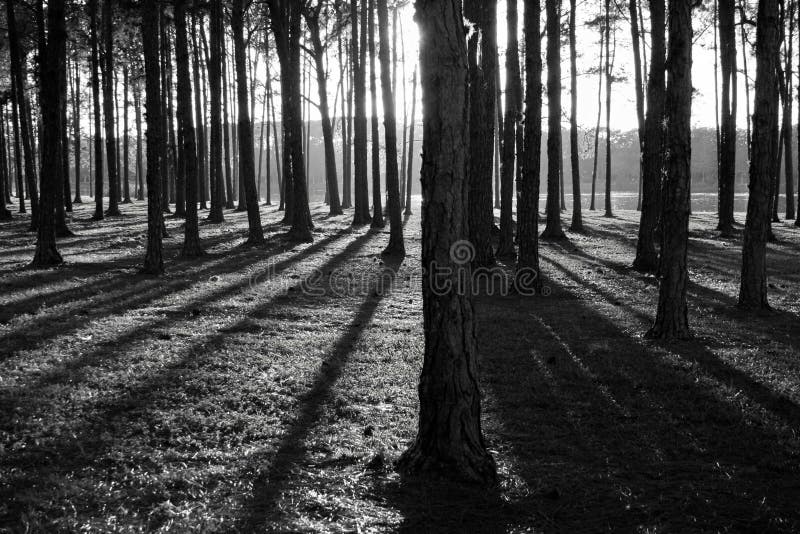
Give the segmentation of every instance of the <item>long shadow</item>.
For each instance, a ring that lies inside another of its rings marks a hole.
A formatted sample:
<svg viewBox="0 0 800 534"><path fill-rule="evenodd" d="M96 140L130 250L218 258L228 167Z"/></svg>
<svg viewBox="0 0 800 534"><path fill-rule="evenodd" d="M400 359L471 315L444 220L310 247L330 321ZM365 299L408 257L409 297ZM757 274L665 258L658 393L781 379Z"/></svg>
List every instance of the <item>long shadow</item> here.
<svg viewBox="0 0 800 534"><path fill-rule="evenodd" d="M477 310L485 382L489 393L487 413L500 443L489 444L510 460L535 497L534 509L553 524L548 530L565 531L794 531L800 524L800 514L795 503L800 494L797 433L800 410L791 400L779 410L772 402L767 415L735 394L721 397L713 382L725 383L715 356L698 345L669 346L670 352L636 340L603 315L574 298L564 301L557 299L485 298ZM743 393L758 403L766 400L751 385ZM775 415L788 416L791 426L774 419ZM734 385L753 381L747 376Z"/></svg>
<svg viewBox="0 0 800 534"><path fill-rule="evenodd" d="M181 378L186 367L199 368L211 360L225 344L231 332L247 327L253 316L269 315L280 302L280 295L270 297L259 303L244 317L188 346L181 349L182 355L156 373L143 376L101 404L99 399L92 402L98 410L91 419L79 421L70 429L69 436L59 436L58 440L44 448L23 453L25 463L32 466L16 482L17 486L39 486L53 476L53 468L46 459L62 458L57 470L67 475L92 466L95 458L99 458L112 444L97 440L98 428L131 427L130 419L145 420L157 400L170 398L185 387ZM175 317L150 323L99 345L76 364L88 365L117 349L114 358L118 360L126 355L126 351L119 352L118 347L131 347L136 341L151 338L160 327L174 326ZM13 394L4 393L0 398L3 414L15 414L15 420L23 419L27 411L31 417L38 412L39 388L46 388L48 383L62 383L68 379L71 386L78 376L62 372L52 374L45 380L40 380L25 391L26 405L15 404ZM335 269L365 245L374 235L368 231L349 244L345 249L316 269L323 272ZM15 487L0 487L0 498L11 504L8 512L13 514L16 505L23 506L16 501ZM366 311L371 309L373 313L381 299L371 299L363 305L360 314L368 324L371 315ZM341 369L343 362L328 359L328 367ZM315 386L303 399L311 400L320 389ZM2 426L13 428L11 420L4 422ZM285 260L284 268L295 261ZM280 272L283 267L277 266L272 272ZM301 414L312 413L303 408ZM91 412L87 406L84 411Z"/></svg>
<svg viewBox="0 0 800 534"><path fill-rule="evenodd" d="M360 306L352 319L331 349L327 353L320 369L314 379L312 387L299 399L300 407L274 452L265 451L255 455L250 463L251 470L257 473L254 483L253 495L245 507L248 515L244 521L244 530L254 531L268 525L280 511L275 507L277 498L288 481L293 466L302 460L305 454L302 443L318 420L323 407L328 400L333 386L338 380L347 361L354 339L358 338L369 325L386 293L377 292L370 295ZM403 258L388 258L379 278L385 280L384 275L387 275L392 283Z"/></svg>
<svg viewBox="0 0 800 534"><path fill-rule="evenodd" d="M111 294L98 301L92 301L92 311L76 317L70 309L58 314L51 314L25 324L21 332L12 332L0 339L0 343L12 343L16 340L28 350L35 348L56 337L78 329L98 316L105 317L125 312L130 312L168 294L165 290L176 291L188 290L194 287L197 273L209 278L213 275L234 272L245 272L247 266L262 261L268 257L263 250L253 249L240 249L238 253L241 260L233 263L229 260L237 258L235 253L225 254L226 259L215 267L194 272L192 279L179 278L172 284L164 284L162 280L138 277L146 280L149 290L143 294L140 288L130 289L121 294ZM252 281L249 277L243 276L241 281L233 284L222 284L218 289L190 298L183 303L175 313L187 313L193 309L202 307L207 303L234 293L247 287ZM324 248L331 243L350 233L349 229L343 229L338 232L305 248L296 254L271 265L275 273L279 272ZM25 333L34 327L40 328L47 326L47 334L38 336L32 344Z"/></svg>

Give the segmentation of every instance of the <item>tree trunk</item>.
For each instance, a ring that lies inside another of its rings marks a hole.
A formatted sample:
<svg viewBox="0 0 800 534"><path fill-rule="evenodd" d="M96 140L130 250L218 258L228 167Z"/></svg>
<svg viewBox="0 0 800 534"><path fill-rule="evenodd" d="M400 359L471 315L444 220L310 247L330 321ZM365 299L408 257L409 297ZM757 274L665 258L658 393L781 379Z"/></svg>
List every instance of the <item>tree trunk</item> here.
<svg viewBox="0 0 800 534"><path fill-rule="evenodd" d="M78 61L74 61L73 92L73 116L74 144L74 163L75 185L75 195L72 203L78 204L82 204L81 191L81 134L80 89L81 85Z"/></svg>
<svg viewBox="0 0 800 534"><path fill-rule="evenodd" d="M611 157L611 129L610 131L611 109L612 71L613 67L613 63L610 51L611 31L610 4L610 0L606 0L605 5L605 29L606 33L605 48L606 57L605 62L606 100L606 152L605 165L606 169L605 184L605 217L613 217L611 196L612 192ZM616 36L614 36L614 56L616 53Z"/></svg>
<svg viewBox="0 0 800 534"><path fill-rule="evenodd" d="M381 82L384 117L386 154L386 187L388 195L388 213L390 221L390 237L388 245L383 251L384 255L405 256L401 208L398 170L397 137L395 110L395 102L391 78L389 50L389 28L387 0L377 0L380 49L379 58L381 65Z"/></svg>
<svg viewBox="0 0 800 534"><path fill-rule="evenodd" d="M474 26L474 31L470 33L468 42L470 123L470 142L468 158L469 206L468 210L470 239L475 251L473 266L478 268L490 266L495 263L491 232L494 219L492 204L492 172L494 151L496 83L497 57L497 0L469 0L464 3L465 16Z"/></svg>
<svg viewBox="0 0 800 534"><path fill-rule="evenodd" d="M210 165L211 205L208 218L209 222L218 223L224 222L223 205L225 201L222 168L222 149L221 94L222 90L221 67L222 11L221 0L212 0L209 22L210 42L210 60L207 66L210 97Z"/></svg>
<svg viewBox="0 0 800 534"><path fill-rule="evenodd" d="M595 211L596 207L596 191L597 173L599 149L599 134L601 122L602 110L602 98L603 76L605 33L605 28L601 23L600 28L600 43L599 48L600 52L598 70L598 80L597 103L598 110L597 114L594 139L592 182L590 205L590 211Z"/></svg>
<svg viewBox="0 0 800 534"><path fill-rule="evenodd" d="M145 69L147 138L147 179L148 217L147 248L142 273L158 275L164 271L162 252L163 218L161 200L161 189L162 181L160 167L161 163L160 150L162 127L162 101L160 92L159 41L158 33L159 13L155 0L142 0L142 17L141 28Z"/></svg>
<svg viewBox="0 0 800 534"><path fill-rule="evenodd" d="M3 111L4 105L0 107L0 221L5 221L12 220L13 216L5 204L10 203L10 173L6 156L6 152L7 140L5 119Z"/></svg>
<svg viewBox="0 0 800 534"><path fill-rule="evenodd" d="M630 0L629 5L629 12L630 16L632 44L634 63L635 85L635 90L639 147L639 198L637 202L637 210L641 210L641 198L643 187L643 158L645 126L645 113L643 87L641 51L640 50L640 33L637 0Z"/></svg>
<svg viewBox="0 0 800 534"><path fill-rule="evenodd" d="M136 201L144 201L144 180L143 157L142 127L141 104L142 106L140 85L138 81L134 87L134 97L135 115L137 140L136 149L136 168L137 184Z"/></svg>
<svg viewBox="0 0 800 534"><path fill-rule="evenodd" d="M129 74L127 63L123 68L123 196L123 203L131 203L129 177L129 99Z"/></svg>
<svg viewBox="0 0 800 534"><path fill-rule="evenodd" d="M368 22L368 45L370 68L371 140L372 186L373 210L371 228L383 228L385 224L382 205L380 172L380 143L377 102L375 27L375 0L367 0L367 8L369 13Z"/></svg>
<svg viewBox="0 0 800 534"><path fill-rule="evenodd" d="M692 27L691 4L682 0L669 0L669 46L668 81L666 93L667 153L667 170L664 188L662 232L663 245L660 270L659 302L655 323L648 333L649 337L660 339L684 338L689 336L688 314L686 296L688 281L687 253L689 212L689 194L691 150L692 54ZM656 70L656 65L652 64L651 71Z"/></svg>
<svg viewBox="0 0 800 534"><path fill-rule="evenodd" d="M521 113L521 85L519 64L518 22L517 3L512 1L507 3L507 38L506 61L506 91L505 112L502 149L503 155L501 173L501 193L500 236L497 252L497 257L514 258L513 210L515 169L517 128Z"/></svg>
<svg viewBox="0 0 800 534"><path fill-rule="evenodd" d="M343 154L342 161L343 165L342 174L342 191L341 208L348 208L352 207L351 200L351 171L352 151L350 139L351 134L352 112L352 84L349 78L349 62L350 64L349 51L350 47L345 44L343 49L343 40L340 32L338 41L340 64L340 77L342 81L342 91L343 97L341 102L342 124L342 146Z"/></svg>
<svg viewBox="0 0 800 534"><path fill-rule="evenodd" d="M72 211L69 184L69 164L67 126L67 77L68 63L66 53L66 44L58 52L60 60L63 64L58 66L58 98L59 112L58 130L52 133L53 138L58 137L57 142L54 138L50 141L57 143L59 150L59 172L53 176L54 186L53 197L55 209L55 232L57 237L69 237L74 236L73 232L67 227L66 212ZM41 97L40 99L40 111L41 109Z"/></svg>
<svg viewBox="0 0 800 534"><path fill-rule="evenodd" d="M743 245L743 258L739 299L739 306L747 309L758 310L769 309L767 294L766 246L769 236L771 178L776 174L774 153L777 141L775 131L778 121L778 99L776 74L779 60L779 33L778 0L762 0L758 6L756 50L757 69L755 88L755 104L753 118L754 127L751 151L749 197Z"/></svg>
<svg viewBox="0 0 800 534"><path fill-rule="evenodd" d="M788 220L795 219L794 186L794 160L792 154L793 137L792 132L793 95L792 91L793 69L793 51L796 1L789 0L788 9L789 31L784 43L786 49L785 62L786 97L783 108L783 117L785 132L784 139L785 165L786 218Z"/></svg>
<svg viewBox="0 0 800 534"><path fill-rule="evenodd" d="M178 139L181 143L182 166L185 188L185 211L184 240L181 257L186 258L195 258L204 255L199 235L197 203L198 191L198 177L197 152L195 142L195 130L192 123L192 92L189 61L189 50L186 32L186 0L175 0L174 5L175 31L175 55L177 71L177 123L179 131Z"/></svg>
<svg viewBox="0 0 800 534"><path fill-rule="evenodd" d="M734 230L735 162L736 154L736 139L737 77L736 44L734 13L734 0L719 0L719 27L720 63L722 78L719 171L718 229L723 237L730 237Z"/></svg>
<svg viewBox="0 0 800 534"><path fill-rule="evenodd" d="M107 162L109 183L109 206L104 215L108 216L121 216L119 209L119 175L117 165L117 152L115 128L114 97L114 66L112 0L103 0L102 13L103 37L103 62L102 77L103 105Z"/></svg>
<svg viewBox="0 0 800 534"><path fill-rule="evenodd" d="M576 0L570 0L569 36L570 50L570 91L571 95L570 128L570 156L572 183L573 206L572 219L570 228L571 232L583 232L581 187L580 180L580 164L578 138L578 125L577 121L578 107L577 68L576 10L577 12Z"/></svg>
<svg viewBox="0 0 800 534"><path fill-rule="evenodd" d="M225 209L235 209L234 201L232 169L231 163L233 158L231 147L232 143L230 125L228 85L227 54L225 41L224 30L221 30L220 40L221 60L222 113L222 119L223 123L222 127L223 135L224 159L223 163L224 167L225 201Z"/></svg>
<svg viewBox="0 0 800 534"><path fill-rule="evenodd" d="M246 208L247 208L249 232L247 244L252 245L260 245L265 243L259 208L259 200L256 187L253 146L253 132L249 112L249 102L246 69L246 52L243 33L244 13L244 0L234 0L232 5L231 26L233 31L234 51L234 59L236 74L238 113L239 163L239 177L244 189Z"/></svg>
<svg viewBox="0 0 800 534"><path fill-rule="evenodd" d="M42 150L41 195L38 213L37 238L35 253L31 266L35 268L44 268L64 263L56 245L56 232L55 209L59 191L63 194L63 181L62 138L63 99L66 87L65 55L66 47L65 12L64 0L49 0L47 14L47 31L45 55L40 57L41 79L50 83L41 83L39 102L42 120Z"/></svg>
<svg viewBox="0 0 800 534"><path fill-rule="evenodd" d="M14 141L14 154L15 170L17 189L17 195L19 203L19 213L26 213L24 186L23 171L22 150L20 146L20 129L18 108L14 81L12 79L11 88L11 118Z"/></svg>
<svg viewBox="0 0 800 534"><path fill-rule="evenodd" d="M524 147L521 161L523 173L523 177L519 185L518 202L518 230L519 252L515 276L515 288L521 294L533 294L541 288L541 282L539 274L538 212L540 180L542 121L542 88L541 77L542 71L540 30L541 8L540 0L532 0L525 4L524 20L526 83L525 119L524 126Z"/></svg>
<svg viewBox="0 0 800 534"><path fill-rule="evenodd" d="M320 112L325 154L326 189L330 215L342 215L342 210L339 195L335 151L327 90L327 75L324 65L324 58L325 50L321 40L319 22L319 13L322 3L318 3L316 8L306 8L306 19L311 41L316 70Z"/></svg>
<svg viewBox="0 0 800 534"><path fill-rule="evenodd" d="M660 214L662 173L664 166L663 140L664 136L663 128L665 97L666 44L665 35L665 0L650 0L651 37L651 57L647 91L647 109L645 121L645 138L643 157L643 192L636 255L633 266L639 272L655 272L658 267L658 255L655 244L655 236Z"/></svg>
<svg viewBox="0 0 800 534"><path fill-rule="evenodd" d="M202 100L201 99L201 85L199 48L197 42L197 18L199 10L199 0L194 0L194 12L192 15L191 30L192 42L192 73L193 91L195 114L195 122L194 131L196 140L197 158L198 191L199 195L200 209L207 209L206 189L207 177L207 157L206 142L204 132L204 124Z"/></svg>
<svg viewBox="0 0 800 534"><path fill-rule="evenodd" d="M97 15L97 4L99 0L88 0L90 23L90 35L92 63L92 78L91 82L93 99L94 129L94 159L95 171L94 175L95 187L95 211L92 220L100 220L104 219L103 202L103 186L104 168L103 161L106 155L103 153L101 132L102 124L100 97L100 81L99 34Z"/></svg>
<svg viewBox="0 0 800 534"><path fill-rule="evenodd" d="M366 98L366 0L361 11L361 22L362 30L359 34L357 0L351 0L352 50L352 55L355 107L354 128L354 212L353 225L362 225L368 223L371 219L369 211L367 172L367 133Z"/></svg>
<svg viewBox="0 0 800 534"><path fill-rule="evenodd" d="M62 109L62 122L61 126L62 130L62 154L63 176L62 185L63 205L66 212L73 212L70 179L69 156L69 126L68 115L69 101L68 87L71 76L71 64L69 58L65 52L65 73L62 92L63 92L61 105Z"/></svg>
<svg viewBox="0 0 800 534"><path fill-rule="evenodd" d="M414 155L415 133L416 109L417 70L415 66L412 83L412 108L409 131L409 142L406 185L406 199L404 213L406 215L412 215L411 201L413 181L413 167Z"/></svg>
<svg viewBox="0 0 800 534"><path fill-rule="evenodd" d="M416 0L417 19L422 37L420 56L424 106L423 162L423 227L422 246L425 352L419 387L420 408L418 433L414 443L399 460L399 468L406 473L434 472L450 478L459 478L491 484L496 480L496 467L493 459L486 449L481 429L475 328L470 293L455 286L466 270L469 275L469 262L463 263L456 249L468 235L467 199L468 103L467 85L468 67L460 0ZM445 282L448 290L436 291ZM441 276L443 267L449 274Z"/></svg>
<svg viewBox="0 0 800 534"><path fill-rule="evenodd" d="M302 117L300 69L301 5L291 0L268 0L277 49L281 67L282 120L284 131L284 169L283 174L286 190L286 211L290 216L291 227L287 237L293 241L313 242L311 231L313 227L308 202L306 172L302 144Z"/></svg>
<svg viewBox="0 0 800 534"><path fill-rule="evenodd" d="M559 195L559 181L562 156L561 117L561 70L560 47L560 13L558 0L546 0L547 20L546 24L547 40L547 58L548 129L547 150L548 160L546 226L542 234L542 239L564 239L565 235L561 225Z"/></svg>
<svg viewBox="0 0 800 534"><path fill-rule="evenodd" d="M12 87L12 109L14 125L19 127L19 138L22 142L22 146L25 180L31 207L31 225L34 230L38 221L39 207L38 191L36 185L36 178L34 155L33 150L31 125L25 104L24 69L24 57L20 49L19 40L16 27L14 7L14 2L6 1L6 8L9 44L10 68ZM18 146L16 153L19 154Z"/></svg>

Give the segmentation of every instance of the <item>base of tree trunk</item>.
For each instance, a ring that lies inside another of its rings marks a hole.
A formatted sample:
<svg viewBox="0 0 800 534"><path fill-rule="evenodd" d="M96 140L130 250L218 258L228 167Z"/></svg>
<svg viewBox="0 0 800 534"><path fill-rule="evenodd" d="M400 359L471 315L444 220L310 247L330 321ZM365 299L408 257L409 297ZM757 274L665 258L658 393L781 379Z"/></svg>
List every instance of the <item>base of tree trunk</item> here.
<svg viewBox="0 0 800 534"><path fill-rule="evenodd" d="M5 210L0 211L0 221L8 221L13 220L13 218L12 214L9 210L5 209Z"/></svg>
<svg viewBox="0 0 800 534"><path fill-rule="evenodd" d="M567 236L561 228L545 228L540 237L541 240L554 241L562 240L566 240Z"/></svg>
<svg viewBox="0 0 800 534"><path fill-rule="evenodd" d="M390 241L386 248L380 254L384 256L399 257L403 257L406 253L405 248L403 243L399 243L393 242L390 238Z"/></svg>
<svg viewBox="0 0 800 534"><path fill-rule="evenodd" d="M37 269L47 268L63 264L64 260L56 248L55 244L54 244L41 247L37 246L34 258L30 266L30 268Z"/></svg>
<svg viewBox="0 0 800 534"><path fill-rule="evenodd" d="M262 246L266 244L266 240L262 234L258 235L251 233L248 237L243 246L254 247Z"/></svg>
<svg viewBox="0 0 800 534"><path fill-rule="evenodd" d="M77 196L73 198L73 204L81 204L83 203L81 197Z"/></svg>
<svg viewBox="0 0 800 534"><path fill-rule="evenodd" d="M227 202L225 205L225 209L235 209L235 204L231 201L232 202Z"/></svg>
<svg viewBox="0 0 800 534"><path fill-rule="evenodd" d="M496 465L491 455L487 451L469 456L461 453L458 458L444 457L425 451L418 440L407 450L403 453L397 464L398 471L404 475L411 476L436 476L446 479L480 484L486 486L493 486L497 481Z"/></svg>
<svg viewBox="0 0 800 534"><path fill-rule="evenodd" d="M146 275L159 276L164 273L164 269L162 265L148 265L147 263L139 270L139 274Z"/></svg>
<svg viewBox="0 0 800 534"><path fill-rule="evenodd" d="M303 229L291 228L287 234L288 241L296 242L313 243L313 238L310 229Z"/></svg>
<svg viewBox="0 0 800 534"><path fill-rule="evenodd" d="M198 239L192 239L184 243L181 253L179 257L182 259L195 259L204 256L205 253Z"/></svg>
<svg viewBox="0 0 800 534"><path fill-rule="evenodd" d="M339 216L344 214L342 209L340 208L336 209L330 209L329 212L329 216Z"/></svg>
<svg viewBox="0 0 800 534"><path fill-rule="evenodd" d="M118 208L113 208L115 209L107 209L104 214L107 217L117 217L122 216L122 214Z"/></svg>
<svg viewBox="0 0 800 534"><path fill-rule="evenodd" d="M413 213L409 206L407 206L404 211L403 214L406 215L412 215Z"/></svg>
<svg viewBox="0 0 800 534"><path fill-rule="evenodd" d="M69 229L66 225L57 225L55 231L56 237L62 238L75 237L76 234Z"/></svg>
<svg viewBox="0 0 800 534"><path fill-rule="evenodd" d="M216 216L212 213L210 213L208 217L206 219L207 222L211 224L219 224L224 223L224 217L217 215Z"/></svg>
<svg viewBox="0 0 800 534"><path fill-rule="evenodd" d="M380 229L385 228L386 224L385 225L385 221L382 216L378 217L373 217L371 221L370 227L374 229Z"/></svg>
<svg viewBox="0 0 800 534"><path fill-rule="evenodd" d="M127 198L122 200L122 204L132 204L132 200L129 198Z"/></svg>
<svg viewBox="0 0 800 534"><path fill-rule="evenodd" d="M95 212L90 219L93 221L100 221L104 219L104 216L102 212L99 212L95 211Z"/></svg>
<svg viewBox="0 0 800 534"><path fill-rule="evenodd" d="M583 222L577 222L573 221L570 226L569 231L573 233L583 233L585 232L585 228L582 223Z"/></svg>
<svg viewBox="0 0 800 534"><path fill-rule="evenodd" d="M667 341L674 340L683 340L690 339L692 336L687 324L683 324L682 320L668 321L664 321L655 323L645 335L646 338L650 339Z"/></svg>

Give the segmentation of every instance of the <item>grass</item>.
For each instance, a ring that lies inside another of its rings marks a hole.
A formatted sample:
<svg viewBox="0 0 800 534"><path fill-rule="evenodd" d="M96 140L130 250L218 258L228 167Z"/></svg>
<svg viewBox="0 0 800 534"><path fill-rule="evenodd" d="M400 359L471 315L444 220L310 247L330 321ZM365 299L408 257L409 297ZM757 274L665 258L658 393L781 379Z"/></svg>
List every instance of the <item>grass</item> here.
<svg viewBox="0 0 800 534"><path fill-rule="evenodd" d="M741 240L719 240L710 214L692 216L690 312L693 340L662 345L643 339L657 300L657 280L631 270L637 213L620 211L614 220L587 213L587 234L569 234L569 242L542 244L542 265L548 297L481 296L476 299L487 442L499 465L500 483L489 490L399 477L392 464L416 433L416 385L422 359L421 296L415 276L419 270L419 216L406 220L406 259L389 263L379 257L389 233L349 227L350 216L327 218L325 206L314 206L315 243L295 245L282 239L281 214L269 207L263 210L267 246L246 248L246 215L226 211L227 224L200 226L208 257L181 262L181 221L167 218L172 237L166 241L166 276L157 279L136 274L143 255L144 205L123 206L124 217L92 223L90 206L77 207L71 226L78 236L59 242L67 265L47 271L28 270L35 238L21 216L0 229L0 532L146 531L411 532L798 531L800 520L800 231L785 222L774 227L779 242L769 245L770 293L775 313L754 317L735 309Z"/></svg>

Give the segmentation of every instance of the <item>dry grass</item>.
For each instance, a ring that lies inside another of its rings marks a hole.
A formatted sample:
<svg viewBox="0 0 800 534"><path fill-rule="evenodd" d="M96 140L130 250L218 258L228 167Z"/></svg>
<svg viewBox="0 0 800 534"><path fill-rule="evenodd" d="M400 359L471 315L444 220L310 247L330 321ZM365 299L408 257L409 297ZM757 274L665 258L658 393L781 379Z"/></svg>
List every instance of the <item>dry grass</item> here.
<svg viewBox="0 0 800 534"><path fill-rule="evenodd" d="M399 478L391 464L414 436L422 342L420 291L406 280L419 268L419 219L406 221L408 257L400 265L380 260L387 233L349 228L349 216L328 219L323 206L315 206L315 244L294 246L281 239L280 213L265 209L269 244L263 248L244 248L246 217L229 211L227 225L200 227L210 255L192 262L176 260L182 238L179 221L168 219L167 275L157 280L136 274L143 252L143 205L125 206L127 216L98 223L88 221L90 206L78 208L72 226L79 235L60 244L68 264L50 271L27 271L34 241L22 219L0 226L0 531L273 531L277 532L464 531L798 531L800 520L800 232L786 223L775 228L780 241L770 246L771 292L776 314L754 318L735 310L740 243L716 239L709 214L692 218L691 341L661 346L642 339L657 298L656 280L630 270L636 213L622 211L615 220L588 214L589 233L541 247L550 297L480 297L476 302L485 396L484 428L502 474L499 486L490 490ZM391 291L376 290L376 280L394 279Z"/></svg>

